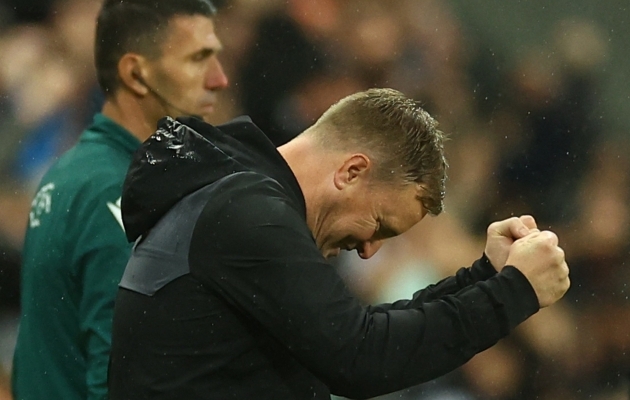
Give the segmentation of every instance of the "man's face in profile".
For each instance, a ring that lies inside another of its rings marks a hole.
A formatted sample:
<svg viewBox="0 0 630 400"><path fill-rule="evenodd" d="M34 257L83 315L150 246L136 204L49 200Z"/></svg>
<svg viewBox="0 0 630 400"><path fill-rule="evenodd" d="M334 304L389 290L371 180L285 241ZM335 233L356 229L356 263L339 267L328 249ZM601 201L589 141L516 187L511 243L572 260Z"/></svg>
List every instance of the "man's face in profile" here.
<svg viewBox="0 0 630 400"><path fill-rule="evenodd" d="M351 187L334 209L326 217L326 222L320 236L323 243L319 246L326 258L338 255L341 249L356 250L361 258L367 259L373 256L380 248L386 239L397 236L405 232L422 220L427 213L419 199L420 186L414 183L402 184L371 182L366 181Z"/></svg>
<svg viewBox="0 0 630 400"><path fill-rule="evenodd" d="M216 35L213 20L205 16L199 15L188 16L184 15L174 17L170 20L165 39L160 46L161 55L156 59L149 61L145 79L157 93L178 109L167 110L168 114L175 117L183 113L197 115L207 118L215 109L218 91L227 87L228 81L221 64L217 56L222 47L220 41Z"/></svg>

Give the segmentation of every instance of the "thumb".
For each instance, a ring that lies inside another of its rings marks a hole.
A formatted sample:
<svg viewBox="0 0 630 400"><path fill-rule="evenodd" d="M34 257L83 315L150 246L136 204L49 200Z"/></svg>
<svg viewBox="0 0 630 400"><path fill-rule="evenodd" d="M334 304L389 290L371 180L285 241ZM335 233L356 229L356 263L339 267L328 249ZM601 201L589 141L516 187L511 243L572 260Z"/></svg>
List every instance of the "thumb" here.
<svg viewBox="0 0 630 400"><path fill-rule="evenodd" d="M533 217L534 216L529 215L523 215L519 217L519 220L530 230L534 230L538 231L537 223Z"/></svg>
<svg viewBox="0 0 630 400"><path fill-rule="evenodd" d="M492 234L495 236L500 236L510 238L515 240L524 237L530 233L530 230L523 220L517 217L513 217L493 225L493 230Z"/></svg>

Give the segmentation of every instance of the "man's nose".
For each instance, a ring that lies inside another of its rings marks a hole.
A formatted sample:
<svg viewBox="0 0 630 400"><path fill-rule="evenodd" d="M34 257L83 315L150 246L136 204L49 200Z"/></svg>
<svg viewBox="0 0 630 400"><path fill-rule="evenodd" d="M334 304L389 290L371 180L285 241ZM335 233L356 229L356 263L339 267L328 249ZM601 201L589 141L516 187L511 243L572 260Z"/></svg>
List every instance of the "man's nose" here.
<svg viewBox="0 0 630 400"><path fill-rule="evenodd" d="M383 243L383 240L364 242L357 248L357 252L359 256L363 259L368 259L372 257L381 247Z"/></svg>
<svg viewBox="0 0 630 400"><path fill-rule="evenodd" d="M210 90L219 90L223 89L227 87L229 83L228 79L224 72L223 68L219 60L215 57L213 57L210 62L211 64L207 74L205 83L205 87Z"/></svg>

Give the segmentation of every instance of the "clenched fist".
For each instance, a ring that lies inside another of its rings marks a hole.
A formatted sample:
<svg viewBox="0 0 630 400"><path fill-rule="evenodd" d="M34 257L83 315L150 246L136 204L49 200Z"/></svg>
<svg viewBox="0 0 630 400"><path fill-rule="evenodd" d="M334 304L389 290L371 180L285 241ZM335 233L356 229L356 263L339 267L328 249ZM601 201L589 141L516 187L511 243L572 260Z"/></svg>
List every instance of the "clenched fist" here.
<svg viewBox="0 0 630 400"><path fill-rule="evenodd" d="M523 216L510 218L490 224L487 230L487 238L484 252L495 269L500 272L506 264L510 249L515 240L522 238L534 231L538 232L537 225L534 218L528 214Z"/></svg>
<svg viewBox="0 0 630 400"><path fill-rule="evenodd" d="M551 231L534 231L528 235L517 240L511 245L506 263L519 269L531 284L537 296L541 308L549 306L562 298L570 286L569 271L564 252L558 245L558 237Z"/></svg>

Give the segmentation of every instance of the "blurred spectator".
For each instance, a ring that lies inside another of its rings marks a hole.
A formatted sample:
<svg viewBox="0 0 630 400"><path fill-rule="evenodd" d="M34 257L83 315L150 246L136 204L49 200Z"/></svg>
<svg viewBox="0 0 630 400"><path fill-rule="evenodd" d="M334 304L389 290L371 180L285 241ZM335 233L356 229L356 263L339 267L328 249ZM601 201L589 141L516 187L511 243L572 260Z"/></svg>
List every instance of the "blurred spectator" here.
<svg viewBox="0 0 630 400"><path fill-rule="evenodd" d="M0 66L0 93L4 94L0 103L0 130L3 140L3 145L0 151L0 173L5 177L0 185L0 235L15 249L21 248L32 191L43 173L56 157L71 146L89 117L100 104L100 100L90 101L96 88L92 64L93 25L99 3L95 0L61 0L56 6L57 11L46 25L17 25L0 37L0 58L12 60Z"/></svg>
<svg viewBox="0 0 630 400"><path fill-rule="evenodd" d="M520 60L506 78L507 95L497 107L501 113L508 113L512 124L508 131L496 131L497 136L506 138L499 158L498 173L495 185L497 194L488 204L488 210L516 213L533 213L544 224L566 223L577 215L576 204L576 190L590 166L593 145L598 142L603 128L600 120L593 113L598 85L594 68L602 62L606 52L606 44L597 27L587 21L573 20L572 22L560 21L550 47L533 50Z"/></svg>
<svg viewBox="0 0 630 400"><path fill-rule="evenodd" d="M293 98L298 90L304 87L307 82L321 74L329 63L323 49L317 42L317 32L308 28L321 24L310 24L309 16L317 15L321 17L317 20L327 25L334 24L338 21L327 21L326 17L335 18L336 0L319 1L305 0L290 0L282 9L286 12L265 14L257 25L253 40L254 45L250 47L239 74L240 92L244 113L250 115L255 123L272 138L277 145L283 144L309 125L318 114L303 117L299 105L294 104ZM317 13L309 12L309 4L317 6ZM321 112L327 108L327 104Z"/></svg>

